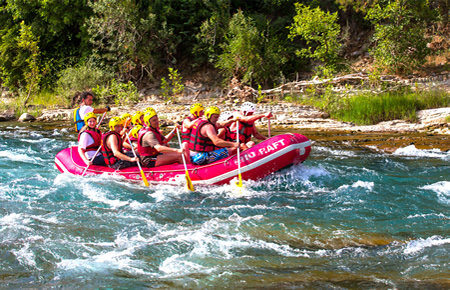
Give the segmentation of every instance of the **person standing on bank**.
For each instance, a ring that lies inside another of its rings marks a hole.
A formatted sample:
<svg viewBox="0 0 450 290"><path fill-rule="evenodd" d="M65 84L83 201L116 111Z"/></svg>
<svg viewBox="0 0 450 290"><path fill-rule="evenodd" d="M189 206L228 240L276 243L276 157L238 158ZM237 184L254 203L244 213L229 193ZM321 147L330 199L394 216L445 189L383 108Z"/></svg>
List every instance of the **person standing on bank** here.
<svg viewBox="0 0 450 290"><path fill-rule="evenodd" d="M90 92L83 92L81 96L81 102L79 107L74 110L74 119L76 132L78 133L85 124L84 119L84 117L86 114L91 112L95 114L102 114L106 112L111 110L109 106L106 106L106 108L100 108L94 109L92 106L94 99L94 95Z"/></svg>
<svg viewBox="0 0 450 290"><path fill-rule="evenodd" d="M92 165L99 165L104 166L106 165L102 154L96 150L101 146L102 135L100 130L96 128L97 122L97 116L91 112L85 115L84 120L86 124L80 131L78 135L78 139L79 143L78 148L78 152L80 156L83 160L87 166Z"/></svg>
<svg viewBox="0 0 450 290"><path fill-rule="evenodd" d="M133 166L137 166L138 157L134 157L132 151L124 153L123 148L123 141L120 133L123 129L123 120L119 117L113 117L109 122L110 131L104 134L102 138L102 149L101 149L106 165L112 168L117 170Z"/></svg>

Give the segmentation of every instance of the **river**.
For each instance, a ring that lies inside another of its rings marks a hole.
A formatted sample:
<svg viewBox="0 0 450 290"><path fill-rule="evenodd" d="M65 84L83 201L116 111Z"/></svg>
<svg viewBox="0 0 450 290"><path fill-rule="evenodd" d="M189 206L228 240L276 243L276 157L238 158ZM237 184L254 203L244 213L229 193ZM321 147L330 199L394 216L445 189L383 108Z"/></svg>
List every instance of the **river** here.
<svg viewBox="0 0 450 290"><path fill-rule="evenodd" d="M311 156L302 164L285 169L259 181L246 182L242 194L236 194L234 186L196 188L196 192L187 192L183 186L145 186L111 177L81 177L58 173L54 165L54 155L67 146L76 144L74 133L59 125L0 123L0 288L210 288L449 288L450 212L450 153L434 149L419 149L412 145L405 146L390 154L364 147L342 147L327 143L313 141Z"/></svg>

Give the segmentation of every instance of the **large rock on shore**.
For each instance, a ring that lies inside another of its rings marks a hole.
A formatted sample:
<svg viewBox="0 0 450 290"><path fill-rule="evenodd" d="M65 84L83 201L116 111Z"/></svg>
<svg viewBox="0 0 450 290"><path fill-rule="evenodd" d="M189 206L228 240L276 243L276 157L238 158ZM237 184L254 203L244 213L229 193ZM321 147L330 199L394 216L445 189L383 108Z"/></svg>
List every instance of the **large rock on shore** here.
<svg viewBox="0 0 450 290"><path fill-rule="evenodd" d="M32 115L27 113L23 113L19 118L18 121L21 122L29 122L34 121L37 119Z"/></svg>

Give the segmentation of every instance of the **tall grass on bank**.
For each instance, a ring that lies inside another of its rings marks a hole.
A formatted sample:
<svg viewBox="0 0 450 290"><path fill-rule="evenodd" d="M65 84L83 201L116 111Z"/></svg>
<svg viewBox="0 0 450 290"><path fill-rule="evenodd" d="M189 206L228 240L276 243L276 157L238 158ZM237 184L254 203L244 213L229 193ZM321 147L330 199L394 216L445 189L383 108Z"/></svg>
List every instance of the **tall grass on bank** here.
<svg viewBox="0 0 450 290"><path fill-rule="evenodd" d="M23 113L27 112L35 116L40 115L43 109L59 108L64 107L68 107L69 103L67 99L61 96L56 95L50 91L42 91L37 94L32 96L25 107L23 106L24 100L25 95L20 95L6 103L7 102L0 102L0 112L14 112L14 115L18 117Z"/></svg>
<svg viewBox="0 0 450 290"><path fill-rule="evenodd" d="M310 97L306 102L311 105L318 107L328 112L332 118L342 121L363 125L375 124L384 121L399 119L407 120L412 122L416 121L416 112L419 110L450 106L450 96L447 92L439 90L429 90L431 91L420 90L414 91L409 88L403 88L398 90L386 92L380 94L366 93L350 96L326 95Z"/></svg>

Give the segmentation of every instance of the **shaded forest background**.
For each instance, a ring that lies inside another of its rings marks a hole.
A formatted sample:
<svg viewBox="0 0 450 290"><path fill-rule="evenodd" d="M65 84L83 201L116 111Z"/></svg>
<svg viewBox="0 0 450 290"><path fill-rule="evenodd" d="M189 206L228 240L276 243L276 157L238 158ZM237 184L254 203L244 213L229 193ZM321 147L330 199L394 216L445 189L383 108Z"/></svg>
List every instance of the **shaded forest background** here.
<svg viewBox="0 0 450 290"><path fill-rule="evenodd" d="M97 92L114 89L127 91L127 101L131 92L157 84L164 90L175 90L182 80L200 74L214 78L225 86L232 78L252 87L270 88L303 75L327 76L352 71L352 66L357 60L370 59L370 74L375 76L384 73L407 74L428 69L424 65L432 56L442 58L432 69L448 70L448 0L355 0L292 1L288 0L154 0L96 0L0 0L0 81L2 89L27 102L29 97L44 92L68 98L78 91L96 88Z"/></svg>

